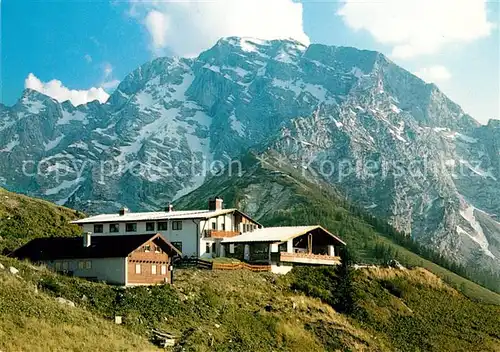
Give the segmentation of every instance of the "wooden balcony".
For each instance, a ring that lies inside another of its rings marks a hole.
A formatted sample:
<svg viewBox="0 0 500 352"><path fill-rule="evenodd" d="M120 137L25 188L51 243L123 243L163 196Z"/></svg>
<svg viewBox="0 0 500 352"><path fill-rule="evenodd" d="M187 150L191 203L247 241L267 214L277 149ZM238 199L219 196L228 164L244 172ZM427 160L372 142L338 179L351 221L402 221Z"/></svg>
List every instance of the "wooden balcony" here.
<svg viewBox="0 0 500 352"><path fill-rule="evenodd" d="M239 231L235 231L215 230L205 230L205 237L216 238L223 238L234 237L240 235L240 233Z"/></svg>
<svg viewBox="0 0 500 352"><path fill-rule="evenodd" d="M340 264L340 257L334 256L330 256L321 254L303 253L296 253L280 252L280 262L287 262L307 264L326 265L336 265Z"/></svg>

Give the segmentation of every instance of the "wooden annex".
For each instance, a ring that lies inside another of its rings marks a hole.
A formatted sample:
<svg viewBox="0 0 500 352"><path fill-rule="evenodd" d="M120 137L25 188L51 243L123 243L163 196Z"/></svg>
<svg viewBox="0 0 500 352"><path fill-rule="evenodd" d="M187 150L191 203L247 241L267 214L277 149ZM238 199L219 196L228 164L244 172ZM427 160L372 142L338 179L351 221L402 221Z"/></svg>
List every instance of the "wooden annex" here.
<svg viewBox="0 0 500 352"><path fill-rule="evenodd" d="M45 265L55 271L96 281L101 281L111 284L126 286L155 284L172 282L172 261L175 256L181 255L180 251L160 235L100 236L93 236L84 233L83 239L79 237L63 238L41 238L35 239L14 251L11 256L21 259L28 259L33 262Z"/></svg>

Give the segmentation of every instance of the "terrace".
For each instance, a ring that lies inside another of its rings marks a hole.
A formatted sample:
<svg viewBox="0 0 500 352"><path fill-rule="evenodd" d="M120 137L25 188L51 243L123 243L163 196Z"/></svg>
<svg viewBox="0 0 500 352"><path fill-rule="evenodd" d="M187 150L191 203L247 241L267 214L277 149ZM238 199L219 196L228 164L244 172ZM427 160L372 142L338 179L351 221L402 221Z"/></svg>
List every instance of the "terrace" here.
<svg viewBox="0 0 500 352"><path fill-rule="evenodd" d="M330 265L335 265L340 264L340 257L336 256L331 256L324 254L318 254L303 252L296 252L292 253L284 252L280 252L280 261L283 262L299 263L304 264Z"/></svg>

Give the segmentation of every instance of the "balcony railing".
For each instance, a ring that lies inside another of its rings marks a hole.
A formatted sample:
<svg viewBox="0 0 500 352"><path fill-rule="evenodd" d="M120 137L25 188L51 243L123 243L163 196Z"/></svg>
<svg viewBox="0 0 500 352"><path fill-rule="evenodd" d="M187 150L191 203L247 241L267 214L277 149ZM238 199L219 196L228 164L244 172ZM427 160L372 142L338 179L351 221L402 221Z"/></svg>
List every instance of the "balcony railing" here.
<svg viewBox="0 0 500 352"><path fill-rule="evenodd" d="M280 261L285 262L291 262L309 264L334 265L340 264L340 257L320 254L304 253L296 253L280 252Z"/></svg>
<svg viewBox="0 0 500 352"><path fill-rule="evenodd" d="M240 233L239 231L235 231L215 230L205 230L205 237L216 238L223 238L234 237L240 235Z"/></svg>

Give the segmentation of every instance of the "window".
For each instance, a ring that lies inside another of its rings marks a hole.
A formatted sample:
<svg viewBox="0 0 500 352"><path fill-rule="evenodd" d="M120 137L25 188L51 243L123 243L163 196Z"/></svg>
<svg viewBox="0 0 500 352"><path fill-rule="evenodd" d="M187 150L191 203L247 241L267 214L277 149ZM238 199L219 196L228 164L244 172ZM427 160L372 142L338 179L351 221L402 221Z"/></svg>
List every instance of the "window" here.
<svg viewBox="0 0 500 352"><path fill-rule="evenodd" d="M137 230L137 223L127 223L126 226L126 232L136 232Z"/></svg>
<svg viewBox="0 0 500 352"><path fill-rule="evenodd" d="M210 253L211 245L210 243L206 243L206 253L209 254Z"/></svg>
<svg viewBox="0 0 500 352"><path fill-rule="evenodd" d="M135 273L137 274L141 274L141 264L136 264L135 267Z"/></svg>
<svg viewBox="0 0 500 352"><path fill-rule="evenodd" d="M231 243L230 245L229 243L229 252L230 254L234 254L235 250L235 245Z"/></svg>
<svg viewBox="0 0 500 352"><path fill-rule="evenodd" d="M94 233L103 233L103 225L101 224L95 224L94 227Z"/></svg>
<svg viewBox="0 0 500 352"><path fill-rule="evenodd" d="M62 269L63 271L67 271L69 267L69 263L67 262L62 262Z"/></svg>
<svg viewBox="0 0 500 352"><path fill-rule="evenodd" d="M144 248L145 253L146 252L150 252L151 250L151 246L149 245L145 245Z"/></svg>
<svg viewBox="0 0 500 352"><path fill-rule="evenodd" d="M162 265L161 268L161 275L166 275L167 273L167 267L166 265Z"/></svg>
<svg viewBox="0 0 500 352"><path fill-rule="evenodd" d="M119 224L110 224L109 227L109 232L112 233L118 233L119 231Z"/></svg>
<svg viewBox="0 0 500 352"><path fill-rule="evenodd" d="M173 246L179 250L181 253L182 251L182 242L171 242Z"/></svg>
<svg viewBox="0 0 500 352"><path fill-rule="evenodd" d="M225 231L225 224L222 224L222 231Z"/></svg>
<svg viewBox="0 0 500 352"><path fill-rule="evenodd" d="M212 230L216 230L216 224L214 221L212 224Z"/></svg>
<svg viewBox="0 0 500 352"><path fill-rule="evenodd" d="M287 252L287 242L286 242L279 244L278 249L279 252Z"/></svg>
<svg viewBox="0 0 500 352"><path fill-rule="evenodd" d="M153 264L151 268L151 273L154 275L158 274L157 273L157 266Z"/></svg>
<svg viewBox="0 0 500 352"><path fill-rule="evenodd" d="M92 267L92 262L90 261L86 261L85 264L85 268L87 269L91 269Z"/></svg>
<svg viewBox="0 0 500 352"><path fill-rule="evenodd" d="M182 230L182 221L173 221L172 224L172 230Z"/></svg>
<svg viewBox="0 0 500 352"><path fill-rule="evenodd" d="M168 222L158 222L158 230L160 231L164 231L168 230Z"/></svg>
<svg viewBox="0 0 500 352"><path fill-rule="evenodd" d="M146 222L146 231L155 231L155 223L153 222Z"/></svg>
<svg viewBox="0 0 500 352"><path fill-rule="evenodd" d="M56 271L60 271L62 267L61 262L56 262L55 265L55 269Z"/></svg>
<svg viewBox="0 0 500 352"><path fill-rule="evenodd" d="M85 262L81 261L79 261L78 266L79 269L85 269Z"/></svg>

